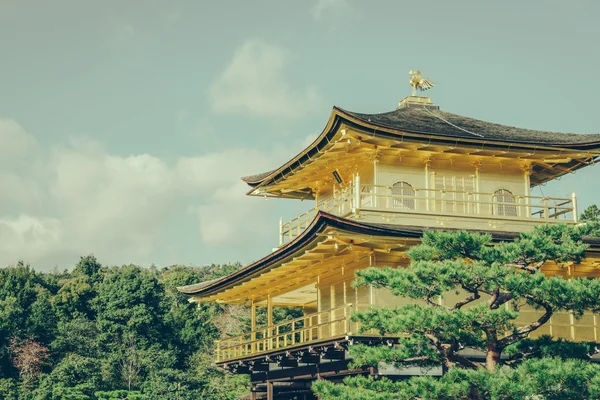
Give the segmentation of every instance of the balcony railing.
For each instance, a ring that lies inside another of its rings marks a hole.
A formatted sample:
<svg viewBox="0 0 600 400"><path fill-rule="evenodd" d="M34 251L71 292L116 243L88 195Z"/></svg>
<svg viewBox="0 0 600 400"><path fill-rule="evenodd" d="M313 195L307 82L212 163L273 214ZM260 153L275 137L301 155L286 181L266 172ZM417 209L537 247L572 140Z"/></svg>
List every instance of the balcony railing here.
<svg viewBox="0 0 600 400"><path fill-rule="evenodd" d="M350 320L351 314L355 311L364 311L369 305L360 305L346 304L346 305L328 310L307 315L269 327L261 328L245 334L227 339L216 341L216 363L263 355L274 352L311 344L332 339L339 339L354 335L379 337L380 333L376 331L359 332L359 324ZM532 337L547 334L575 341L597 341L600 336L600 316L596 314L586 313L580 320L575 318L568 312L556 312L547 324L538 331L534 332ZM518 326L539 319L542 311L523 305L519 311L519 317L516 322Z"/></svg>
<svg viewBox="0 0 600 400"><path fill-rule="evenodd" d="M350 322L349 317L353 310L353 305L349 304L340 307L308 315L272 326L260 329L238 336L216 342L216 362L222 362L240 358L258 355L295 346L308 344L328 339L343 337L357 331L357 324Z"/></svg>
<svg viewBox="0 0 600 400"><path fill-rule="evenodd" d="M284 223L280 220L280 230L279 234L280 238L280 245L300 235L310 224L316 215L318 211L324 211L335 215L342 216L346 215L352 212L354 203L353 198L352 186L346 186L339 194L320 203L317 208L313 208L288 222Z"/></svg>
<svg viewBox="0 0 600 400"><path fill-rule="evenodd" d="M371 209L404 212L426 212L484 216L497 218L536 219L554 219L573 220L574 199L533 196L462 191L438 189L411 189L414 194L395 194L393 187L369 185L362 185L358 209L367 210Z"/></svg>
<svg viewBox="0 0 600 400"><path fill-rule="evenodd" d="M351 184L344 187L331 198L289 222L280 222L280 245L292 240L299 235L309 226L317 212L321 210L340 216L351 218L357 218L361 211L372 211L389 213L422 214L432 214L450 216L468 216L485 217L489 219L548 222L559 220L566 222L577 222L576 198L574 193L571 199L550 197L514 195L508 192L494 193L438 189L403 188L375 185L361 185Z"/></svg>

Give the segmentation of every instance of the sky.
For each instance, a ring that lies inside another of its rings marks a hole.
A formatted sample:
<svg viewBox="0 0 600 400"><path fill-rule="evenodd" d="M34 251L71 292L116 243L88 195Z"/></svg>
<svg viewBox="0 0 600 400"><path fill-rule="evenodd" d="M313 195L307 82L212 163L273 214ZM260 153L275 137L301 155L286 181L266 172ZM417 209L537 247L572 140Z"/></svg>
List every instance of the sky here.
<svg viewBox="0 0 600 400"><path fill-rule="evenodd" d="M234 262L248 263L267 255L277 244L278 218L290 219L313 206L308 201L250 198L240 177L276 168L294 156L322 131L334 105L352 111L367 113L392 111L400 99L410 94L408 70L418 69L438 85L427 93L442 110L484 120L532 129L581 133L600 133L596 118L600 85L598 77L600 26L600 2L589 0L475 1L331 0L211 1L103 0L0 0L0 265L5 266L24 260L40 271L70 268L83 256L92 253L105 265L192 265ZM576 191L580 209L599 202L598 167L593 166L536 189L534 193L566 198Z"/></svg>

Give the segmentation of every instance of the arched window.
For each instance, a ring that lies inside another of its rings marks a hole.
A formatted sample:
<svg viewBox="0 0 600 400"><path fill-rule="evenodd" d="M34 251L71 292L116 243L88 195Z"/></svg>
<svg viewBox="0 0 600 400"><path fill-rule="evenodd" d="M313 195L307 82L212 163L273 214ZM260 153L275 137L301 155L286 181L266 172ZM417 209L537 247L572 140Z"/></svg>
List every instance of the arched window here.
<svg viewBox="0 0 600 400"><path fill-rule="evenodd" d="M397 208L407 210L415 210L415 190L411 185L406 182L401 181L394 183L391 190L393 198L393 202L392 204L393 208Z"/></svg>
<svg viewBox="0 0 600 400"><path fill-rule="evenodd" d="M495 203L493 209L493 214L503 216L510 216L517 217L517 212L516 201L514 195L509 191L505 189L499 189L494 192L494 196L493 201Z"/></svg>

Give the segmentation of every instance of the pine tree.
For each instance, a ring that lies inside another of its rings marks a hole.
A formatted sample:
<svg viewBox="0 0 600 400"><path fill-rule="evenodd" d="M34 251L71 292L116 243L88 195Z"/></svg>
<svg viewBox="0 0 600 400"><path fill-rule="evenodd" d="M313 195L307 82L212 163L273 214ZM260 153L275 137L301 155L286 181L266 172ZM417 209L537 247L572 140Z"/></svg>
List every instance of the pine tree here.
<svg viewBox="0 0 600 400"><path fill-rule="evenodd" d="M549 260L564 268L581 261L587 247L581 237L597 231L596 225L581 226L553 225L537 227L532 233L524 233L512 242L493 243L491 235L462 232L429 231L424 234L421 245L413 247L407 254L411 261L409 268L371 268L358 272L355 285L389 289L394 295L412 299L412 304L389 308L375 308L354 314L353 319L360 323L362 332L374 330L385 336L399 336L399 344L391 347L358 345L351 348L354 364L378 366L380 362L400 366L442 366L445 378L418 377L402 383L355 378L346 379L346 386L333 386L326 382L318 382L313 389L324 399L343 397L348 399L377 398L489 398L480 394L490 390L491 376L508 376L505 371L498 375L502 354L510 347L515 353L516 345L542 326L558 311L569 311L579 318L586 311L600 311L600 280L581 278L567 280L559 276L547 277L540 271ZM525 325L517 325L515 321L523 304L540 310L538 318ZM478 362L464 356L461 351L468 348L485 352L485 362ZM441 305L438 299L454 292L460 295L454 303ZM451 387L464 394L456 397L441 395L443 391L452 392ZM439 388L439 396L423 397L415 393L437 393ZM522 352L512 357L522 361L528 356ZM595 378L600 385L600 367Z"/></svg>
<svg viewBox="0 0 600 400"><path fill-rule="evenodd" d="M600 210L596 205L592 205L588 207L587 207L581 215L579 219L583 222L592 222L599 223L600 221Z"/></svg>

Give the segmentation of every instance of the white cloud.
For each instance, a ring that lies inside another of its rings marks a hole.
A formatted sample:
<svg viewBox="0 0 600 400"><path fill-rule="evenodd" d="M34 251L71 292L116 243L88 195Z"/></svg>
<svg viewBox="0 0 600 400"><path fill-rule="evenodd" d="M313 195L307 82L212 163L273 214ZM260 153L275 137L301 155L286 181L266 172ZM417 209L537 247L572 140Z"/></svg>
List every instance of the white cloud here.
<svg viewBox="0 0 600 400"><path fill-rule="evenodd" d="M212 85L210 91L210 101L213 112L221 114L237 114L271 118L297 118L318 109L321 101L317 88L313 86L309 86L302 90L296 90L287 80L284 73L287 60L289 55L286 50L278 46L266 43L260 40L255 39L246 41L243 45L236 50L232 59L223 72Z"/></svg>
<svg viewBox="0 0 600 400"><path fill-rule="evenodd" d="M5 161L12 160L23 156L34 149L37 144L36 138L26 132L17 122L11 119L0 118L0 162Z"/></svg>
<svg viewBox="0 0 600 400"><path fill-rule="evenodd" d="M263 221L268 220L269 204L259 198L249 198L245 195L249 188L239 177L270 169L276 164L274 159L259 151L247 149L234 149L201 157L182 158L177 164L178 175L182 181L180 186L188 191L204 194L204 201L200 204L196 204L190 207L190 211L198 217L199 227L202 240L206 245L245 244L252 243L265 237L270 231L272 227L266 227Z"/></svg>
<svg viewBox="0 0 600 400"><path fill-rule="evenodd" d="M50 193L71 232L77 232L78 240L94 245L102 249L114 247L123 248L137 256L142 256L151 251L153 245L152 241L159 233L166 220L176 208L178 199L172 169L161 160L148 154L133 155L124 157L112 155L102 152L92 152L82 147L70 147L55 152L53 161L55 174Z"/></svg>
<svg viewBox="0 0 600 400"><path fill-rule="evenodd" d="M317 0L311 10L312 15L315 20L324 20L327 18L331 19L337 17L350 11L350 6L347 0Z"/></svg>
<svg viewBox="0 0 600 400"><path fill-rule="evenodd" d="M228 180L228 183L238 183L241 176L248 175L257 171L267 170L273 167L272 159L261 152L250 149L231 149L217 153L213 153L198 157L187 157L179 159L176 166L178 177L182 180L181 184L186 190L201 191L213 189L223 184L223 179Z"/></svg>
<svg viewBox="0 0 600 400"><path fill-rule="evenodd" d="M31 252L41 254L46 254L52 251L56 247L61 245L62 239L62 231L61 222L55 218L39 218L25 214L21 214L16 217L10 217L0 218L0 251L3 261L13 263L23 258L23 252Z"/></svg>
<svg viewBox="0 0 600 400"><path fill-rule="evenodd" d="M204 243L210 246L231 245L254 245L271 232L271 226L266 225L264 221L270 221L269 210L269 204L260 198L248 198L244 195L248 188L244 183L240 182L227 187L219 188L213 193L209 202L192 208L192 210L198 217L200 233ZM274 227L276 221L272 221Z"/></svg>
<svg viewBox="0 0 600 400"><path fill-rule="evenodd" d="M262 152L248 149L232 149L217 153L179 158L169 162L149 154L119 155L111 154L98 143L86 138L79 138L66 144L30 154L26 152L23 158L34 166L26 170L11 164L0 164L0 182L6 195L0 201L0 266L13 264L22 259L33 264L37 268L73 265L81 255L93 253L104 263L111 264L129 263L150 264L157 248L165 245L161 240L163 232L171 219L178 216L198 219L198 230L202 244L209 246L233 243L253 243L266 239L274 226L265 226L270 204L261 199L249 199L244 195L248 188L238 177L272 168L275 162L274 158ZM0 138L8 137L8 130L14 143L35 143L35 139L13 121L0 130ZM168 262L177 263L183 260L172 259Z"/></svg>

